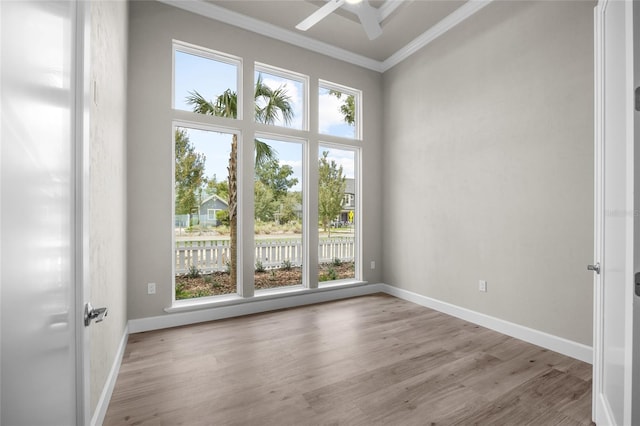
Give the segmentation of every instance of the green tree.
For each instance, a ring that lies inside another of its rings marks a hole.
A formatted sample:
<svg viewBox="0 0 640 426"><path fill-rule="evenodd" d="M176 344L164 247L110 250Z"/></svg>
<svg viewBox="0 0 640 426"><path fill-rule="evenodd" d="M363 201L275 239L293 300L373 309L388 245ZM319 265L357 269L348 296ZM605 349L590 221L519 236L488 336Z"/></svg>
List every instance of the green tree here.
<svg viewBox="0 0 640 426"><path fill-rule="evenodd" d="M228 181L218 181L216 176L214 173L213 176L208 179L205 190L207 196L216 195L223 199L228 199Z"/></svg>
<svg viewBox="0 0 640 426"><path fill-rule="evenodd" d="M200 190L206 180L205 173L204 175L206 157L202 154L195 151L195 148L190 141L186 129L177 129L175 132L175 214L189 214L198 209Z"/></svg>
<svg viewBox="0 0 640 426"><path fill-rule="evenodd" d="M296 178L289 177L294 173L293 168L289 165L281 165L277 159L273 158L259 165L256 165L255 173L257 181L260 182L271 189L276 200L282 200L286 195L289 189L290 189L300 181Z"/></svg>
<svg viewBox="0 0 640 426"><path fill-rule="evenodd" d="M265 84L260 73L256 82L254 94L255 104L255 119L259 122L272 125L280 119L286 124L290 123L294 115L289 97L284 86L272 89ZM232 283L237 283L237 135L233 133L228 169L228 203L230 238L230 279ZM209 101L196 91L191 92L185 101L193 107L193 112L227 118L237 118L238 101L236 92L228 89L213 101ZM255 140L255 164L259 165L275 157L276 153L269 145L259 140Z"/></svg>
<svg viewBox="0 0 640 426"><path fill-rule="evenodd" d="M280 224L284 224L300 219L299 214L301 208L302 202L302 193L298 191L287 193L285 197L280 201L280 209L279 216L278 220Z"/></svg>
<svg viewBox="0 0 640 426"><path fill-rule="evenodd" d="M338 165L334 160L328 161L328 151L324 151L319 161L319 218L323 226L325 231L330 231L330 222L341 213L346 186L346 178L343 174L343 167Z"/></svg>
<svg viewBox="0 0 640 426"><path fill-rule="evenodd" d="M330 90L330 94L334 96L338 99L342 99L343 95L345 97L341 106L340 107L340 111L342 114L346 123L350 125L355 125L355 118L356 114L355 107L355 99L354 95L346 95L341 92L334 90Z"/></svg>
<svg viewBox="0 0 640 426"><path fill-rule="evenodd" d="M279 204L275 197L273 190L268 186L259 181L254 182L254 215L255 219L264 222L269 222L274 220Z"/></svg>

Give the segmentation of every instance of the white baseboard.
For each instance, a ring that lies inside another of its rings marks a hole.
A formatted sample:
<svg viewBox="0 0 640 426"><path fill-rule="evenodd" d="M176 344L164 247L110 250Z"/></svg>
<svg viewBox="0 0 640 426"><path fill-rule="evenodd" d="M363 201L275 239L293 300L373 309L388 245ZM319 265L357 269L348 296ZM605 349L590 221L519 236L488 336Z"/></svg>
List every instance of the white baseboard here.
<svg viewBox="0 0 640 426"><path fill-rule="evenodd" d="M499 332L562 354L591 364L593 360L593 352L592 347L530 328L507 321L444 302L409 291L381 283L382 291L388 294L438 311Z"/></svg>
<svg viewBox="0 0 640 426"><path fill-rule="evenodd" d="M330 301L382 292L383 288L381 284L367 284L343 288L320 289L299 294L287 295L260 300L253 299L249 303L245 300L233 305L215 306L183 312L176 312L166 315L129 320L129 332L134 333L174 327L191 324L252 314Z"/></svg>
<svg viewBox="0 0 640 426"><path fill-rule="evenodd" d="M115 386L128 339L129 331L128 327L126 325L110 371L104 386L91 420L91 426L99 426L103 424L112 394Z"/></svg>

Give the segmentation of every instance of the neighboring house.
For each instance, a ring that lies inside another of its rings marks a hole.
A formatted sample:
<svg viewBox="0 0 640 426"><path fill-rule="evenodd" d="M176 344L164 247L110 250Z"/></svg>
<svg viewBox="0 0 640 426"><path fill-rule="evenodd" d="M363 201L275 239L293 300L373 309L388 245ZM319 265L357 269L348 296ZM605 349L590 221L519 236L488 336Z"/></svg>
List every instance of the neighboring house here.
<svg viewBox="0 0 640 426"><path fill-rule="evenodd" d="M355 196L355 180L352 178L346 178L346 186L343 201L342 210L334 225L340 227L338 226L343 226L353 222L354 220L356 199Z"/></svg>
<svg viewBox="0 0 640 426"><path fill-rule="evenodd" d="M221 210L223 211L228 209L228 205L227 201L217 195L211 195L202 201L199 209L200 223L206 226L216 226L219 224L217 218L216 213Z"/></svg>

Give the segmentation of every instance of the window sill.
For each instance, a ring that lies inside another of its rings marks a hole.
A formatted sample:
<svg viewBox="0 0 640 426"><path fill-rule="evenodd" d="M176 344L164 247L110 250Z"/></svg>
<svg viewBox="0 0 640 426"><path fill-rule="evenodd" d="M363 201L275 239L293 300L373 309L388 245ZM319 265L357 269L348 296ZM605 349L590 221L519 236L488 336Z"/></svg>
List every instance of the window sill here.
<svg viewBox="0 0 640 426"><path fill-rule="evenodd" d="M176 313L223 307L253 303L262 301L287 298L287 297L307 295L334 290L358 287L367 285L367 281L350 280L343 280L333 281L329 283L320 283L319 287L312 289L306 288L300 285L291 287L261 290L258 290L253 297L244 298L236 294L205 297L200 298L174 301L172 305L163 310L168 313Z"/></svg>

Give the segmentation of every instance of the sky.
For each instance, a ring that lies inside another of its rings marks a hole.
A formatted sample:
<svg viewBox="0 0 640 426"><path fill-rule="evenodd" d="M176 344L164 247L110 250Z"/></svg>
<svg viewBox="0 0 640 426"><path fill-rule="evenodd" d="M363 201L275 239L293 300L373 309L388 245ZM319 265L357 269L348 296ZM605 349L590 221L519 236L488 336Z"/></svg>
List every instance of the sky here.
<svg viewBox="0 0 640 426"><path fill-rule="evenodd" d="M174 103L176 109L192 110L185 100L190 91L196 90L208 100L213 100L227 89L237 92L237 69L234 65L182 52L176 51L175 62ZM193 129L187 129L188 135L196 150L206 156L205 167L207 177L211 178L215 174L218 181L226 180L231 141L231 134ZM354 127L344 123L344 118L339 109L342 101L329 94L328 90L321 87L319 93L319 121L320 133L353 138L355 133ZM264 84L274 89L284 85L295 114L289 127L302 130L302 112L304 91L302 82L284 78L265 72L261 72ZM280 163L292 166L294 175L301 182L291 190L300 190L302 179L302 145L298 143L271 140L267 142L276 150ZM343 166L343 172L347 178L354 178L355 169L355 155L353 151L324 147L320 146L318 157L324 151L328 150L330 159ZM275 125L283 125L282 121L278 120ZM257 72L253 79L257 78Z"/></svg>

